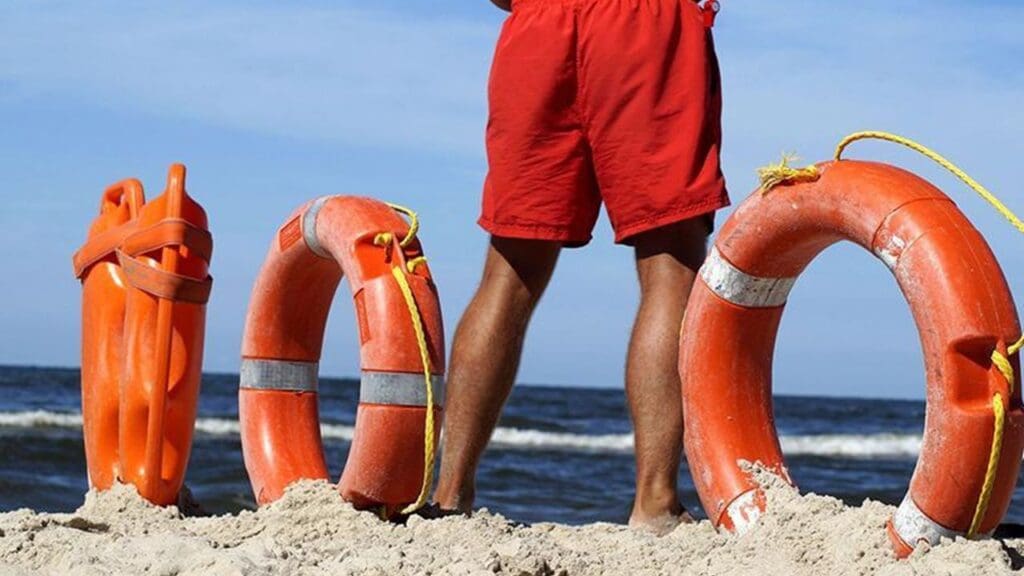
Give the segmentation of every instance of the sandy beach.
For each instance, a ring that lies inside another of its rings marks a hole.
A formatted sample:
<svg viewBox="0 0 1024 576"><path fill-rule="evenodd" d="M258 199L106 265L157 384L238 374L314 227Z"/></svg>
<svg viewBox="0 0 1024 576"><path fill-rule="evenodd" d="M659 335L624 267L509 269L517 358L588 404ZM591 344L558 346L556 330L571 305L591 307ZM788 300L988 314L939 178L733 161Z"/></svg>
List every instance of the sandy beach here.
<svg viewBox="0 0 1024 576"><path fill-rule="evenodd" d="M883 574L888 576L917 574L979 576L1009 573L1023 564L1024 541L951 541L931 550L920 549L908 560L898 561L892 556L883 527L893 507L870 501L859 507L849 507L830 497L799 494L777 481L767 491L770 511L754 530L738 538L717 533L707 521L681 526L663 538L607 523L573 527L550 523L523 526L510 523L500 516L482 510L470 518L452 517L429 520L413 516L405 526L383 522L342 502L330 484L304 481L293 486L283 499L258 511L214 517L185 517L175 508L156 508L141 500L131 487L121 486L104 493L90 492L76 513L44 515L21 509L0 515L0 572L7 574L152 574L167 575L372 574L641 575L670 574L727 576L744 574L833 575Z"/></svg>

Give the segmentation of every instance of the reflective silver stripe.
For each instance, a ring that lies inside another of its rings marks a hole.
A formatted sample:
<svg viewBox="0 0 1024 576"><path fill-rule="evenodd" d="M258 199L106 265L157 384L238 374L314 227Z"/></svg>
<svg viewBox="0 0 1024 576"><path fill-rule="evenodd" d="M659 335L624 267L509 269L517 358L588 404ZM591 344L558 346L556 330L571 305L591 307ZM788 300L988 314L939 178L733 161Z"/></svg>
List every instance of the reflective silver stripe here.
<svg viewBox="0 0 1024 576"><path fill-rule="evenodd" d="M316 392L318 388L318 362L302 362L275 360L251 359L243 359L240 371L240 389L278 390L312 392Z"/></svg>
<svg viewBox="0 0 1024 576"><path fill-rule="evenodd" d="M360 393L360 402L364 403L415 406L426 406L426 390L423 373L405 373L364 371L361 376ZM442 406L444 402L444 377L439 375L431 375L431 381L435 406Z"/></svg>
<svg viewBox="0 0 1024 576"><path fill-rule="evenodd" d="M313 253L323 258L332 259L331 255L322 247L317 236L316 229L316 223L319 212L327 201L333 196L323 196L316 199L305 212L302 217L302 229L305 242Z"/></svg>
<svg viewBox="0 0 1024 576"><path fill-rule="evenodd" d="M914 547L919 541L925 541L932 545L938 544L942 538L953 539L964 536L964 533L943 527L925 515L912 500L911 495L907 494L895 513L893 519L893 526L898 535L910 546Z"/></svg>
<svg viewBox="0 0 1024 576"><path fill-rule="evenodd" d="M735 499L728 507L726 513L731 520L734 527L734 533L741 535L745 533L758 522L762 512L756 500L757 490L750 490Z"/></svg>
<svg viewBox="0 0 1024 576"><path fill-rule="evenodd" d="M707 259L700 270L700 275L706 285L718 296L731 303L748 308L757 308L776 307L785 304L788 295L796 281L796 278L763 278L750 275L735 267L721 256L716 247L712 247Z"/></svg>

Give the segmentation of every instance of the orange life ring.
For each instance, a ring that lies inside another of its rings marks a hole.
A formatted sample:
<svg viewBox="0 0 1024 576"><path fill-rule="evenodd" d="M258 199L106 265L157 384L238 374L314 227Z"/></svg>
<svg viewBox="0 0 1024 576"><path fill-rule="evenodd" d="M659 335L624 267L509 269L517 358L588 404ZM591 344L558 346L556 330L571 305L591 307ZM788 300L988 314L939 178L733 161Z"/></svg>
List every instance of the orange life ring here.
<svg viewBox="0 0 1024 576"><path fill-rule="evenodd" d="M945 194L911 173L883 164L845 160L818 165L819 180L792 184L764 193L755 193L739 207L722 228L691 295L682 332L679 364L682 381L686 455L703 507L716 526L739 532L755 521L764 507L763 495L740 461L759 462L788 478L772 414L771 377L774 342L787 297L800 272L826 247L843 239L855 242L879 257L893 273L913 313L925 357L927 384L927 412L921 453L907 494L888 526L897 553L905 557L920 540L935 544L942 537L983 534L993 531L1006 512L1021 463L1024 423L1019 385L1005 377L991 359L994 349L1006 357L1006 347L1021 331L1008 285L987 243ZM1010 359L1017 374L1016 357Z"/></svg>
<svg viewBox="0 0 1024 576"><path fill-rule="evenodd" d="M176 502L188 463L199 392L205 323L205 308L212 282L207 271L213 248L205 211L184 191L185 167L176 163L170 169L165 193L146 204L142 184L135 178L118 182L104 192L98 217L93 221L87 241L74 257L75 276L82 281L82 386L83 430L90 486L106 490L117 480L134 484L144 498L161 506Z"/></svg>
<svg viewBox="0 0 1024 576"><path fill-rule="evenodd" d="M334 293L343 275L347 276L353 297L361 343L361 383L354 438L338 488L343 498L362 508L384 508L389 516L425 498L433 467L432 454L425 458L423 445L437 441L443 393L444 343L440 309L436 289L412 227L388 205L369 198L330 196L311 201L295 212L277 233L252 292L243 339L239 413L244 461L259 505L279 499L287 486L298 479L327 479L329 475L320 435L317 385L324 330Z"/></svg>

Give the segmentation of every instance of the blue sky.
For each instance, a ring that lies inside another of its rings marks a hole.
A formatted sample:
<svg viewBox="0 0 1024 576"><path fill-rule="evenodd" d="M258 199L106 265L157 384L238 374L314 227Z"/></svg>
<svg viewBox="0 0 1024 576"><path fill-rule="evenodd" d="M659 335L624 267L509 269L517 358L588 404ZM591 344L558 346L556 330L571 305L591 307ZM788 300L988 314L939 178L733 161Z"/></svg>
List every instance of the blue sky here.
<svg viewBox="0 0 1024 576"><path fill-rule="evenodd" d="M78 363L80 290L71 273L70 256L83 239L104 185L127 176L141 177L153 196L161 190L167 164L180 160L189 166L189 191L207 207L215 237L215 287L208 314L206 370L235 372L248 293L274 231L293 208L309 198L330 193L364 194L414 206L424 219L423 237L441 293L449 336L478 279L487 238L475 225L485 164L482 133L486 115L485 87L491 53L503 15L485 0L280 2L97 3L12 0L0 6L0 298L0 363L74 365ZM716 33L726 95L724 165L735 203L755 188L754 168L792 150L808 161L826 158L841 135L860 129L886 129L915 137L948 154L1018 210L1024 211L1020 174L1024 117L1024 6L1016 2L727 0ZM783 322L776 358L776 390L783 393L918 397L923 393L922 361L913 322L886 268L855 246L829 249L798 283ZM626 341L637 296L630 250L614 246L604 217L589 248L565 253L527 339L521 382L620 387ZM1022 238L961 186L910 153L884 145L862 144L851 155L893 162L920 173L950 193L991 242L1014 288L1024 287ZM333 310L321 372L349 376L358 371L358 353L348 295L340 295Z"/></svg>

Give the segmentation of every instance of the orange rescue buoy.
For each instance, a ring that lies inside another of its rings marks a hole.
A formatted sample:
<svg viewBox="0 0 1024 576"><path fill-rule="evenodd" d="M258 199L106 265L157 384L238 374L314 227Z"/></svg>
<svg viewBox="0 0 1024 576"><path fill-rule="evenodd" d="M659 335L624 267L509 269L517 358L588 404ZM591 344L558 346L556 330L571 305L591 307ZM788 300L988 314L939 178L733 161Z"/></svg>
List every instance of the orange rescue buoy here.
<svg viewBox="0 0 1024 576"><path fill-rule="evenodd" d="M327 196L306 204L294 213L276 235L252 292L243 340L239 398L239 413L244 460L259 505L279 499L288 485L299 479L327 479L329 475L321 439L318 411L318 366L326 321L334 294L343 275L348 277L355 308L361 344L361 386L354 435L348 459L338 487L343 498L361 508L378 508L387 516L423 505L430 486L443 397L444 351L443 329L437 293L416 235L418 225L413 212L411 225L397 214L398 207L361 197Z"/></svg>
<svg viewBox="0 0 1024 576"><path fill-rule="evenodd" d="M183 483L190 452L199 391L205 323L205 307L212 281L207 272L213 248L205 211L184 191L185 167L177 163L170 168L165 194L146 204L142 184L135 178L118 182L104 192L98 217L93 221L87 241L74 257L75 276L83 282L82 327L82 385L83 429L90 486L107 490L115 480L134 484L143 497L159 506L175 503Z"/></svg>
<svg viewBox="0 0 1024 576"><path fill-rule="evenodd" d="M872 252L892 271L913 313L926 362L927 410L921 454L907 494L888 525L898 555L906 556L920 540L934 545L943 537L982 535L994 530L1007 510L1021 463L1024 428L1017 360L1006 349L1021 334L1017 314L1005 279L986 241L944 193L912 174L885 164L844 160L820 164L809 179L750 196L732 215L719 234L691 295L682 330L679 365L682 382L686 455L703 507L716 526L740 532L755 522L765 505L762 492L739 462L758 462L788 479L772 412L771 375L776 334L788 295L801 271L825 248L841 240L852 241ZM995 350L1011 369L1009 379L992 358Z"/></svg>

